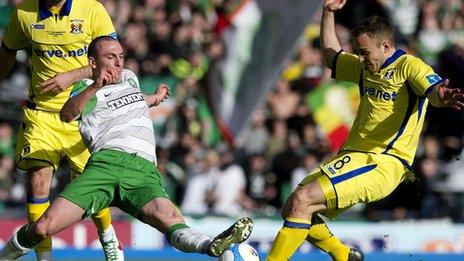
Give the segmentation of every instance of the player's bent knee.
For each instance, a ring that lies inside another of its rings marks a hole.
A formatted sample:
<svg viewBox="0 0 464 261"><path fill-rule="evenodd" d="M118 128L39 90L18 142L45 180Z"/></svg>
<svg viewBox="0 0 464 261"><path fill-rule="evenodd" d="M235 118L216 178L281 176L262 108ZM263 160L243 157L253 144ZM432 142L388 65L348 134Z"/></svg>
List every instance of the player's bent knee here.
<svg viewBox="0 0 464 261"><path fill-rule="evenodd" d="M141 215L141 221L150 224L155 225L159 229L167 228L173 224L182 223L184 222L183 218L180 214L175 208L170 200L166 199L155 199L148 203L142 208L140 213Z"/></svg>

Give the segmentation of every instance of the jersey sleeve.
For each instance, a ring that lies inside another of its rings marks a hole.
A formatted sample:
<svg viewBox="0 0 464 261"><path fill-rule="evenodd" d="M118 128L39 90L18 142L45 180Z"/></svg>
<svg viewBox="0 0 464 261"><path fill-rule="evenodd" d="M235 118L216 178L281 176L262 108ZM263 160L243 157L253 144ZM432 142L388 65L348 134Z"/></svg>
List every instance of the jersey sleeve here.
<svg viewBox="0 0 464 261"><path fill-rule="evenodd" d="M129 82L130 85L140 90L140 85L139 80L135 73L127 69L123 69L124 79Z"/></svg>
<svg viewBox="0 0 464 261"><path fill-rule="evenodd" d="M92 39L94 39L100 36L110 36L116 39L118 38L116 31L114 27L111 19L108 13L104 7L101 3L97 3L97 4L93 9L93 13L91 18L92 30Z"/></svg>
<svg viewBox="0 0 464 261"><path fill-rule="evenodd" d="M29 41L21 27L21 26L18 19L18 10L16 7L12 14L10 21L6 29L3 40L4 46L8 49L12 50L16 50L23 49L29 46Z"/></svg>
<svg viewBox="0 0 464 261"><path fill-rule="evenodd" d="M434 86L444 81L439 75L434 72L432 68L420 59L415 57L409 59L405 65L404 69L407 75L407 79L416 95L422 96L426 96L432 90Z"/></svg>
<svg viewBox="0 0 464 261"><path fill-rule="evenodd" d="M71 92L70 93L70 98L72 98L76 96L80 93L82 92L90 86L93 82L91 79L83 79L75 84Z"/></svg>
<svg viewBox="0 0 464 261"><path fill-rule="evenodd" d="M332 65L332 78L338 80L352 82L358 84L359 82L360 76L363 66L363 65L360 59L357 55L349 53L342 51L340 51L334 58Z"/></svg>

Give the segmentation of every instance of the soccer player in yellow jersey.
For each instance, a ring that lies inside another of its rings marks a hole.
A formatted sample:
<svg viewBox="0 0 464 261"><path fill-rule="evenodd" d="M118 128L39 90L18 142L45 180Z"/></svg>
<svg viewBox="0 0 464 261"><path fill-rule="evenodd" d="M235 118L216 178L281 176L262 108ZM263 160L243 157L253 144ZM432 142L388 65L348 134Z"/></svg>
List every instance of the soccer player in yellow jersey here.
<svg viewBox="0 0 464 261"><path fill-rule="evenodd" d="M345 6L346 0L325 0L321 24L322 55L326 65L332 69L332 77L338 80L349 81L358 84L361 97L357 115L350 133L340 152L331 160L322 164L319 168L303 180L287 200L282 210L282 216L285 221L275 240L267 260L287 261L305 240L330 254L334 261L356 261L363 260L363 254L358 250L350 249L339 241L329 230L318 214L333 218L343 211L357 203L376 201L389 195L410 173L428 102L437 107L450 107L460 110L464 108L463 100L464 96L459 89L447 88L448 81L441 78L424 62L400 49L395 49L393 28L390 23L379 17L370 17L361 22L352 32L352 38L357 55L342 51L335 31L334 20L334 12Z"/></svg>
<svg viewBox="0 0 464 261"><path fill-rule="evenodd" d="M81 173L90 155L82 141L76 122L67 123L60 121L59 112L69 96L73 83L91 75L91 70L87 64L87 51L89 43L98 36L107 35L118 37L108 14L102 4L94 0L26 0L15 8L10 22L6 30L0 51L0 79L3 79L13 66L17 50L26 49L30 55L31 70L30 75L29 98L27 105L24 109L24 117L19 133L16 159L18 168L26 170L28 175L27 184L27 214L29 222L36 221L45 211L49 204L49 194L52 175L58 166L61 157L66 157L74 175ZM123 253L111 223L111 216L108 208L91 216L98 231L107 260L123 260ZM51 260L51 237L36 248L37 260Z"/></svg>

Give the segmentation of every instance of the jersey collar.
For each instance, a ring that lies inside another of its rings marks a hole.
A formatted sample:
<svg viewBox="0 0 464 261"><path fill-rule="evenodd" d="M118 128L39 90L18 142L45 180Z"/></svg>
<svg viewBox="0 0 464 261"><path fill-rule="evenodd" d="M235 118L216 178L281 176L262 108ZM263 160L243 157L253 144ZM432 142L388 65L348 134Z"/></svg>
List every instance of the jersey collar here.
<svg viewBox="0 0 464 261"><path fill-rule="evenodd" d="M53 13L48 9L44 0L39 0L39 12L40 20L43 20L49 17L53 16ZM62 16L68 16L70 13L71 8L72 4L72 0L66 0L61 9L59 15Z"/></svg>
<svg viewBox="0 0 464 261"><path fill-rule="evenodd" d="M401 56L407 53L405 51L401 49L397 49L394 54L387 59L381 67L380 70L384 69L396 60Z"/></svg>

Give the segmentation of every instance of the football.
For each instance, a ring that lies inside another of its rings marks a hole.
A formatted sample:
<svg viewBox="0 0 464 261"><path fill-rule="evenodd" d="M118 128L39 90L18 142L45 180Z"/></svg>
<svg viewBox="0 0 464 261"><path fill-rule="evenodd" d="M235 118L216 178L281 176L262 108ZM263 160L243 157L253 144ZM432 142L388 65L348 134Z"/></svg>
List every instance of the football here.
<svg viewBox="0 0 464 261"><path fill-rule="evenodd" d="M256 249L254 249L251 245L244 243L240 243L242 244L235 244L228 249L219 257L219 261L259 261L259 255Z"/></svg>

